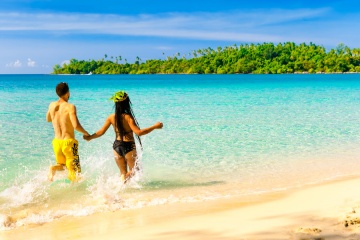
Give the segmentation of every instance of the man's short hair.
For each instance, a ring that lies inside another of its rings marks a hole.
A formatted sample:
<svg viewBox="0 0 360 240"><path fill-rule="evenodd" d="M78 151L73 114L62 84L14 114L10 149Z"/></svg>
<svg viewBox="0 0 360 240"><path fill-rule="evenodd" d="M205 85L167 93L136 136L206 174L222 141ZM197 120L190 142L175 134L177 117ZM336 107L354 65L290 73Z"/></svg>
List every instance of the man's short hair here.
<svg viewBox="0 0 360 240"><path fill-rule="evenodd" d="M61 97L65 95L65 94L69 92L69 87L67 83L63 82L59 83L56 87L56 92L59 97Z"/></svg>

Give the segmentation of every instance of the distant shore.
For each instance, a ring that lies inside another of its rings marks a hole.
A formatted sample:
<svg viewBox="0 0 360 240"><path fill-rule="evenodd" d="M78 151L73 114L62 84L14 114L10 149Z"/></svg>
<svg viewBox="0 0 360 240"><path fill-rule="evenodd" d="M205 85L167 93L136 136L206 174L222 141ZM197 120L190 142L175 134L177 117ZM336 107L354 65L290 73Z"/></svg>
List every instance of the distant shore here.
<svg viewBox="0 0 360 240"><path fill-rule="evenodd" d="M286 73L276 74L277 75L282 75L301 74L329 74L327 75L336 74L360 74L360 72L329 72L331 73L323 72L310 73L308 72L296 72L292 73ZM230 75L232 74L222 74L210 73L206 74L192 73L155 73L153 74L148 74L151 75ZM51 74L56 75L81 75L85 76L92 75L135 75L133 74L55 74L51 73ZM274 74L268 73L233 73L232 75L274 75Z"/></svg>
<svg viewBox="0 0 360 240"><path fill-rule="evenodd" d="M360 49L356 48L351 49L343 44L339 44L335 49L326 50L323 46L312 44L288 42L276 44L271 43L253 44L247 44L235 45L224 47L200 49L188 54L182 55L179 52L172 56L168 56L163 59L148 59L144 61L138 56L134 63L130 63L121 56L111 56L108 58L107 53L101 60L79 60L74 58L61 66L57 63L53 68L53 74L180 74L247 74L251 73L256 74L274 74L297 73L331 73L360 72Z"/></svg>

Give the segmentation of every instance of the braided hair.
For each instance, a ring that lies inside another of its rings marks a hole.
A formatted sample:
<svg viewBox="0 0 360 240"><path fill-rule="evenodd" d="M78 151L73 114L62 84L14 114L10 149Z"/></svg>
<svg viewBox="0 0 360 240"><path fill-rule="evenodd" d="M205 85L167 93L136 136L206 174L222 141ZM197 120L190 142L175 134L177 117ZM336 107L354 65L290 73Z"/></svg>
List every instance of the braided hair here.
<svg viewBox="0 0 360 240"><path fill-rule="evenodd" d="M124 114L129 114L134 120L138 127L139 126L131 107L132 104L129 97L127 93L123 92L124 93L122 98L121 99L115 98L115 128L117 133L119 133L120 137L121 140L127 137L126 134L123 124ZM141 146L142 146L140 138L137 134L136 136L137 138Z"/></svg>

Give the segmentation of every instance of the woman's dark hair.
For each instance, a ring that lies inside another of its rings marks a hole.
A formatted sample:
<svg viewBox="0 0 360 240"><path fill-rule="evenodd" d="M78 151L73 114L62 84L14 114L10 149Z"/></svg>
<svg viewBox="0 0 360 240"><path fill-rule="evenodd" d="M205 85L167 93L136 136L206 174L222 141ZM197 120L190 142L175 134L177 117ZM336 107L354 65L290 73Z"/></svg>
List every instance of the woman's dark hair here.
<svg viewBox="0 0 360 240"><path fill-rule="evenodd" d="M128 96L122 101L115 102L115 128L118 133L119 133L121 141L124 137L125 135L125 138L127 134L124 129L123 122L123 114L128 114L134 119L135 123L139 126L139 125L132 110L131 105L132 104ZM141 142L140 137L136 135L140 145L142 145Z"/></svg>
<svg viewBox="0 0 360 240"><path fill-rule="evenodd" d="M59 83L56 87L56 92L59 97L61 97L65 95L65 94L69 92L69 87L67 83L63 82Z"/></svg>

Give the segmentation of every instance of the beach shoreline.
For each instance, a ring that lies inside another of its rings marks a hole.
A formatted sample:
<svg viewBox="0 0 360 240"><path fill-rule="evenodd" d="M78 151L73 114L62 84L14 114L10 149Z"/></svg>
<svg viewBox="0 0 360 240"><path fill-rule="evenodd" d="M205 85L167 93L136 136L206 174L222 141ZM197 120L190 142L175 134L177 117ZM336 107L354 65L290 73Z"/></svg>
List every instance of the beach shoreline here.
<svg viewBox="0 0 360 240"><path fill-rule="evenodd" d="M305 187L294 190L269 194L250 198L246 201L239 201L235 199L222 199L191 203L178 203L161 205L129 210L120 210L112 212L98 213L83 217L64 217L49 223L41 225L32 225L6 231L0 232L0 238L5 240L16 239L73 239L77 240L86 239L117 239L118 237L132 239L283 239L347 239L360 237L360 192L355 189L360 183L360 177L351 177L343 179Z"/></svg>

